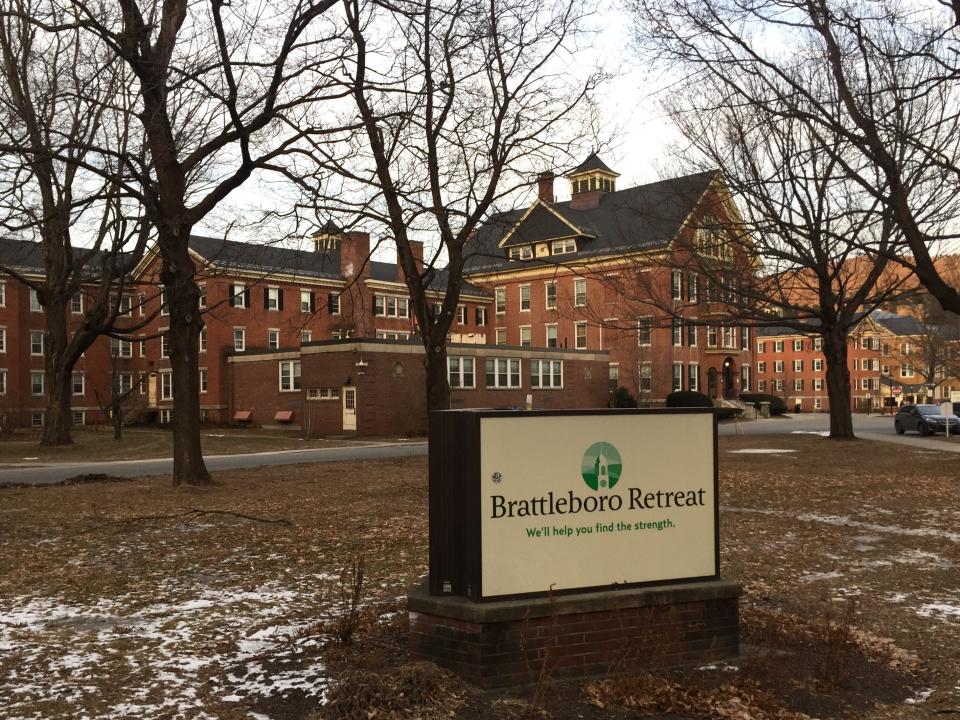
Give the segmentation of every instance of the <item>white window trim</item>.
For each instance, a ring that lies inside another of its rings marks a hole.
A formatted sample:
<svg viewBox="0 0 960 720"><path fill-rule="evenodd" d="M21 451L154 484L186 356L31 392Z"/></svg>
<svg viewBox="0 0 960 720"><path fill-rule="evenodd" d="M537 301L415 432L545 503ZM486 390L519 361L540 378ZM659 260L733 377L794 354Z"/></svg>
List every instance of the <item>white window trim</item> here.
<svg viewBox="0 0 960 720"><path fill-rule="evenodd" d="M277 328L268 328L267 348L276 350L280 348L280 330ZM276 345L271 345L271 334L276 333Z"/></svg>
<svg viewBox="0 0 960 720"><path fill-rule="evenodd" d="M518 286L519 304L520 312L531 312L532 302L531 284L523 284ZM527 307L523 308L523 300L524 288L527 292Z"/></svg>
<svg viewBox="0 0 960 720"><path fill-rule="evenodd" d="M541 359L533 359L529 361L530 367L531 389L547 391L552 390L562 390L564 386L564 373L562 360ZM554 371L554 364L559 364L560 368L560 384L556 386L553 382L555 376ZM543 371L544 363L548 368L547 376L549 379L549 385L543 385L543 380L544 376ZM537 385L533 383L534 374L533 370L535 366L537 369Z"/></svg>
<svg viewBox="0 0 960 720"><path fill-rule="evenodd" d="M493 390L505 390L522 388L523 384L523 366L521 358L496 357L494 358L485 358L483 368L485 376L485 388ZM494 385L486 384L486 363L491 360L494 364ZM507 381L506 385L499 385L499 366L502 362L506 364L506 371ZM510 362L516 361L518 365L517 384L511 384L512 373L510 371Z"/></svg>
<svg viewBox="0 0 960 720"><path fill-rule="evenodd" d="M245 336L245 327L233 327L233 347L235 352L245 352L246 347ZM241 334L240 339L242 347L237 348L237 334L238 330Z"/></svg>
<svg viewBox="0 0 960 720"><path fill-rule="evenodd" d="M473 356L452 355L448 357L447 377L451 390L469 390L476 389L477 367L477 358ZM464 378L465 374L464 367L464 361L469 361L473 363L472 382L468 385L464 383ZM457 372L452 374L450 363L452 359L457 359ZM452 375L456 375L458 379L457 386L449 382Z"/></svg>
<svg viewBox="0 0 960 720"><path fill-rule="evenodd" d="M85 396L86 394L85 374L82 372L74 372L71 377L71 396ZM79 376L80 380L80 392L77 392L75 386L75 376Z"/></svg>
<svg viewBox="0 0 960 720"><path fill-rule="evenodd" d="M296 377L302 377L294 372L297 369L302 369L300 360L287 360L278 362L278 384L279 392L284 393L300 392L301 388L296 388ZM289 377L290 387L286 388L283 387L283 371L285 366L289 366Z"/></svg>
<svg viewBox="0 0 960 720"><path fill-rule="evenodd" d="M577 322L574 327L575 345L575 349L588 349L588 323L584 322ZM580 339L579 330L582 326L583 330L583 346L581 347L579 343Z"/></svg>
<svg viewBox="0 0 960 720"><path fill-rule="evenodd" d="M556 310L558 305L558 286L556 280L549 280L544 282L544 290L545 310ZM552 305L551 303L549 290L552 286L554 291Z"/></svg>
<svg viewBox="0 0 960 720"><path fill-rule="evenodd" d="M574 280L574 307L585 307L587 304L587 282L586 278L579 278ZM578 298L579 294L578 287L582 284L583 290L583 302L579 302Z"/></svg>
<svg viewBox="0 0 960 720"><path fill-rule="evenodd" d="M43 372L34 371L30 373L30 392L32 397L41 397L45 395L45 378ZM40 377L40 391L35 393L34 389L34 377Z"/></svg>
<svg viewBox="0 0 960 720"><path fill-rule="evenodd" d="M33 357L43 357L45 348L45 339L43 331L31 330L29 339L30 345L30 355ZM34 343L33 341L35 336L39 336L40 340L40 348L39 352L34 352Z"/></svg>
<svg viewBox="0 0 960 720"><path fill-rule="evenodd" d="M518 325L519 339L519 343L521 347L532 347L532 327L529 325ZM524 332L526 331L529 343L524 344Z"/></svg>
<svg viewBox="0 0 960 720"><path fill-rule="evenodd" d="M495 315L505 315L507 303L506 296L506 288L502 286L494 288L494 295ZM498 297L501 293L503 297L503 310L499 309Z"/></svg>

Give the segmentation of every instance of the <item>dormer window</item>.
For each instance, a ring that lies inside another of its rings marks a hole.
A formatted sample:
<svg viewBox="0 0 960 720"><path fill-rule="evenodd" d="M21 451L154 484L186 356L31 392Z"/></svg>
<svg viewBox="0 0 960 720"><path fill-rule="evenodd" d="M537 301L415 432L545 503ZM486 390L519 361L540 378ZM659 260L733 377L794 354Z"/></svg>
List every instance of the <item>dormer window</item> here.
<svg viewBox="0 0 960 720"><path fill-rule="evenodd" d="M562 240L554 240L552 243L551 251L553 255L573 253L576 252L576 241L572 238Z"/></svg>
<svg viewBox="0 0 960 720"><path fill-rule="evenodd" d="M533 251L532 246L526 245L520 246L511 247L509 253L511 259L522 259L524 260L533 258Z"/></svg>

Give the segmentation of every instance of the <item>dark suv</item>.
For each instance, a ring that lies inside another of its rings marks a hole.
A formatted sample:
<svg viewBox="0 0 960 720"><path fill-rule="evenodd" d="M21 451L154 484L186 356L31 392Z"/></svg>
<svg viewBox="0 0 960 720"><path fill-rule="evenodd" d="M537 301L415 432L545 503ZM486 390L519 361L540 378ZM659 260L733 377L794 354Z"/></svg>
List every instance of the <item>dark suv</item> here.
<svg viewBox="0 0 960 720"><path fill-rule="evenodd" d="M930 435L940 432L946 432L948 422L951 435L960 432L960 417L952 414L948 416L943 415L939 405L929 404L908 404L902 406L896 414L894 423L896 434L902 434L908 430L915 430L921 435Z"/></svg>

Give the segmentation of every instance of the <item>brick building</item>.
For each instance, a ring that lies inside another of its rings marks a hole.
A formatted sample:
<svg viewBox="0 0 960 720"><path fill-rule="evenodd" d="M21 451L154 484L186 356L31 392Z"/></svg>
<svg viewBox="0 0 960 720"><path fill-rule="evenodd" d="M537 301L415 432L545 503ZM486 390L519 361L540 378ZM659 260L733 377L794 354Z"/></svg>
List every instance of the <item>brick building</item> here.
<svg viewBox="0 0 960 720"><path fill-rule="evenodd" d="M927 382L923 371L917 368L917 345L924 342L923 336L927 330L913 317L882 311L875 311L862 319L850 335L847 349L851 388L851 404L854 411L877 411L894 403L949 400L954 392L960 391L960 380L950 378L942 368ZM830 411L826 381L826 362L822 353L820 337L814 333L803 333L783 326L757 329L756 358L756 391L783 397L789 410L799 409L805 412ZM958 338L943 331L944 338L953 341Z"/></svg>
<svg viewBox="0 0 960 720"><path fill-rule="evenodd" d="M712 172L617 190L617 174L594 155L570 174L571 200L555 202L552 173L541 177L536 201L523 211L492 218L472 240L460 304L450 333L453 406L523 406L529 393L537 407L605 407L610 386L625 385L646 404L658 404L674 389L698 389L716 398L733 398L752 387L752 343L748 328L735 328L723 309L734 284L722 288L691 271L678 269L686 256L702 255L733 271L737 262L727 243L705 227L731 211L721 180ZM205 325L199 341L201 409L205 422L291 422L343 433L348 402L356 405L357 432L413 432L423 429L421 346L411 341L416 331L402 270L395 264L372 260L369 234L326 226L302 249L201 237L191 237L190 252L197 267ZM79 364L75 406L77 423L102 422L94 391L107 396L112 382L134 390L124 409L127 420L166 423L172 415L173 385L159 259L154 248L132 269L119 324L139 326L124 339L100 339ZM10 278L2 287L0 316L0 402L17 412L20 424L42 424L45 396L35 381L43 366L42 339L43 313L22 284ZM37 244L18 243L19 253L31 261L21 272L43 273L42 250ZM376 371L359 371L354 364L357 351L375 360ZM433 276L434 301L441 301L445 278L442 269ZM337 388L340 414L327 409ZM474 387L463 386L472 360ZM494 373L488 386L486 369L490 362Z"/></svg>
<svg viewBox="0 0 960 720"><path fill-rule="evenodd" d="M553 174L541 174L536 201L526 209L494 218L479 232L467 266L467 279L494 294L489 343L530 347L563 347L610 352L610 384L626 386L643 403L658 404L673 390L699 390L714 398L735 398L752 387L752 354L750 328L734 326L725 308L733 282L722 288L699 274L688 259L691 254L708 255L720 266L729 266L730 278L742 271L742 259L713 232L718 220L731 212L722 182L716 173L704 173L618 190L617 174L594 154L567 176L571 190L570 201L555 201Z"/></svg>

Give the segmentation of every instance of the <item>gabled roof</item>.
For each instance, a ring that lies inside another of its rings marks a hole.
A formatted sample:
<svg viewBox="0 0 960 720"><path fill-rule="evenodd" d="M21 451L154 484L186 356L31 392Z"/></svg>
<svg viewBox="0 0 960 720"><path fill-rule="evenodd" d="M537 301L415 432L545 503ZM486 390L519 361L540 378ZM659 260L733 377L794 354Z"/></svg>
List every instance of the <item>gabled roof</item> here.
<svg viewBox="0 0 960 720"><path fill-rule="evenodd" d="M27 275L46 275L45 247L42 242L30 240L23 240L7 237L0 237L0 265L13 271ZM77 263L85 260L86 266L81 274L82 279L92 281L100 277L101 264L109 255L99 250L91 253L91 248L73 247L73 255ZM122 262L131 265L130 257L122 253L118 256Z"/></svg>
<svg viewBox="0 0 960 720"><path fill-rule="evenodd" d="M577 228L591 239L580 240L577 253L560 256L560 260L552 257L510 261L500 243L529 209L514 211L493 216L478 232L466 249L466 272L476 274L555 264L561 261L566 264L667 246L677 235L709 186L718 176L717 171L709 171L602 194L596 208L571 210L569 201L552 204L550 210L560 215L568 226ZM549 235L530 231L530 236Z"/></svg>
<svg viewBox="0 0 960 720"><path fill-rule="evenodd" d="M907 315L900 315L881 310L874 310L870 318L896 336L937 335L948 341L960 339L960 333L957 328L950 325L932 324L926 324L914 317Z"/></svg>
<svg viewBox="0 0 960 720"><path fill-rule="evenodd" d="M579 166L572 170L567 175L568 177L579 174L590 172L599 171L607 173L616 176L620 176L604 163L595 152L589 155Z"/></svg>
<svg viewBox="0 0 960 720"><path fill-rule="evenodd" d="M501 247L511 247L525 245L560 238L585 236L589 234L572 223L560 213L553 210L542 201L538 201L520 219L515 226L499 243Z"/></svg>

